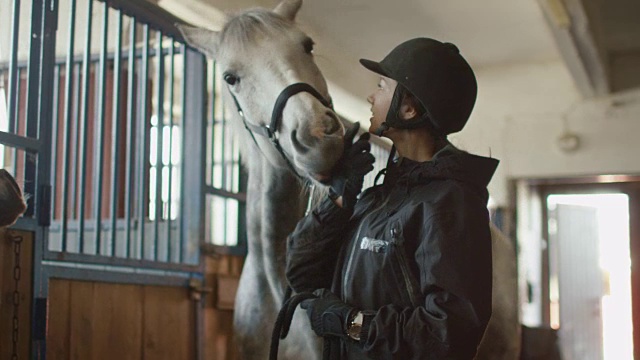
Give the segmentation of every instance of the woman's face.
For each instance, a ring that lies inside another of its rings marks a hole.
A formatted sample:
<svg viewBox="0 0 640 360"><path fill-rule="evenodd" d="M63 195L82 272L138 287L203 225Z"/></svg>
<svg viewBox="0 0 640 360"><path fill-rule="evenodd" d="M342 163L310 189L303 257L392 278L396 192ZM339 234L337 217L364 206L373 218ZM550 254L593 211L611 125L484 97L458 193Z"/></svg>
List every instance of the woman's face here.
<svg viewBox="0 0 640 360"><path fill-rule="evenodd" d="M382 76L381 76L376 90L366 98L371 105L372 116L370 119L371 124L369 130L370 133L374 133L386 119L397 83L395 80Z"/></svg>

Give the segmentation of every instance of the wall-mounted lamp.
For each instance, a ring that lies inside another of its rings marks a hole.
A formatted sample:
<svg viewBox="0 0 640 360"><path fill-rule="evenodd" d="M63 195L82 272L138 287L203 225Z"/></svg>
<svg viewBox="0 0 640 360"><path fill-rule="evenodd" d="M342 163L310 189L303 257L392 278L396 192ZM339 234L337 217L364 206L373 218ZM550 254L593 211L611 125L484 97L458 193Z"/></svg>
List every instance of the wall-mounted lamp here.
<svg viewBox="0 0 640 360"><path fill-rule="evenodd" d="M568 113L565 113L562 119L563 123L563 131L560 135L556 140L557 145L560 150L566 153L575 152L580 146L580 137L569 129L567 115L568 117Z"/></svg>

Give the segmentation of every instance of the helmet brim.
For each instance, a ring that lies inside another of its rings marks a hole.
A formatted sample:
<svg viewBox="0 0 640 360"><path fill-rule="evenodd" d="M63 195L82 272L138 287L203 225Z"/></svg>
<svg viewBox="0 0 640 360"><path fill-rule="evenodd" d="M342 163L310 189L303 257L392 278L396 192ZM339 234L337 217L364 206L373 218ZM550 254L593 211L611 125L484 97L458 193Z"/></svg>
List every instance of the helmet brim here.
<svg viewBox="0 0 640 360"><path fill-rule="evenodd" d="M359 59L360 63L366 68L371 71L384 76L387 77L391 77L389 72L385 69L382 66L379 62L374 61L366 59Z"/></svg>

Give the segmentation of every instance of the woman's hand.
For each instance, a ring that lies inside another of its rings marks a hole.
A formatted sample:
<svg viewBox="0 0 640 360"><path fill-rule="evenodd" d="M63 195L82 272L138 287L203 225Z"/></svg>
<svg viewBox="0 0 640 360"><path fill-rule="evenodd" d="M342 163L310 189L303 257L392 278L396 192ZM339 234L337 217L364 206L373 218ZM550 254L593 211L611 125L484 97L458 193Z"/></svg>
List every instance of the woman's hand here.
<svg viewBox="0 0 640 360"><path fill-rule="evenodd" d="M369 133L364 133L356 142L352 144L353 140L359 129L360 123L355 123L351 128L346 131L344 138L344 151L342 157L336 164L332 172L332 177L329 182L330 188L329 195L337 205L348 209L352 209L357 199L357 195L361 192L365 175L373 170L374 157L370 152L371 146L369 142Z"/></svg>

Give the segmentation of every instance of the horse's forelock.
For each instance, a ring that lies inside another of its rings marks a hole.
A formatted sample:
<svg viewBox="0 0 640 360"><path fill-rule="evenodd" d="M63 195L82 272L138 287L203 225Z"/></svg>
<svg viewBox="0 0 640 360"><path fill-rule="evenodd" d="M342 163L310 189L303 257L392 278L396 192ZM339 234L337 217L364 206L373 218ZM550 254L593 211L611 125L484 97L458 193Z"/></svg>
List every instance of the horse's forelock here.
<svg viewBox="0 0 640 360"><path fill-rule="evenodd" d="M264 9L253 9L241 13L230 18L221 31L220 43L224 45L240 46L243 47L254 44L260 34L272 34L285 33L291 29L291 22L268 10Z"/></svg>

